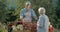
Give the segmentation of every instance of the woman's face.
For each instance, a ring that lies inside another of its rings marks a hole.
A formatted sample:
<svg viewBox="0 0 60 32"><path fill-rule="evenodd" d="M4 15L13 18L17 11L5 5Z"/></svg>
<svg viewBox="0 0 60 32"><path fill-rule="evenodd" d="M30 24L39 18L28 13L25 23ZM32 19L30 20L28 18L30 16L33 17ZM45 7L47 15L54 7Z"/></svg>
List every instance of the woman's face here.
<svg viewBox="0 0 60 32"><path fill-rule="evenodd" d="M44 10L42 8L39 13L42 14L44 13Z"/></svg>

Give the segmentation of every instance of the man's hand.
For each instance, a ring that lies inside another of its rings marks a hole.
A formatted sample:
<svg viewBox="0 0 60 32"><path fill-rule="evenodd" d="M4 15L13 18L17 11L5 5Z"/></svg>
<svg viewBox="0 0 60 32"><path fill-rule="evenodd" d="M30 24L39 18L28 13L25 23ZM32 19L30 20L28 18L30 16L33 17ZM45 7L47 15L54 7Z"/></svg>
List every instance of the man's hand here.
<svg viewBox="0 0 60 32"><path fill-rule="evenodd" d="M20 19L23 19L23 16L20 16Z"/></svg>
<svg viewBox="0 0 60 32"><path fill-rule="evenodd" d="M37 21L37 17L35 15L34 19L35 17L35 21Z"/></svg>

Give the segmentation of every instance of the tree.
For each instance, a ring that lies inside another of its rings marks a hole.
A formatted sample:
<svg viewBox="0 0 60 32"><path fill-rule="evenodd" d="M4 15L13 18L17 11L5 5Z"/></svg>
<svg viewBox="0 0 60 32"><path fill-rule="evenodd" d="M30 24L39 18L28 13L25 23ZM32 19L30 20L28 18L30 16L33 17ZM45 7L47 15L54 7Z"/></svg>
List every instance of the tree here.
<svg viewBox="0 0 60 32"><path fill-rule="evenodd" d="M7 16L6 21L11 22L11 21L15 21L17 19L17 15L14 15L15 9L11 7L11 9L7 10L10 12L6 14Z"/></svg>
<svg viewBox="0 0 60 32"><path fill-rule="evenodd" d="M60 0L58 0L57 6L55 10L56 10L56 14L57 18L56 20L58 21L54 23L58 24L56 25L59 30L60 28Z"/></svg>
<svg viewBox="0 0 60 32"><path fill-rule="evenodd" d="M14 7L10 7L8 8L8 5L7 7L6 1L8 0L0 0L0 22L8 22L15 21L17 19L17 15L13 15L15 14L15 8ZM12 8L10 10L9 8Z"/></svg>
<svg viewBox="0 0 60 32"><path fill-rule="evenodd" d="M7 9L5 2L5 0L0 0L0 19L1 23L3 21L5 21Z"/></svg>

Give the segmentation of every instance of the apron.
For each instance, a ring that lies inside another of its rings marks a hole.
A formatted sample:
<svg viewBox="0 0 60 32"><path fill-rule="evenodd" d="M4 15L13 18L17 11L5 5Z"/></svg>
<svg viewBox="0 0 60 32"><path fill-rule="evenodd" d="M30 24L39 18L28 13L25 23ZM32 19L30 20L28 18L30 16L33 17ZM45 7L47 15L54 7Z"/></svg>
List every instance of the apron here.
<svg viewBox="0 0 60 32"><path fill-rule="evenodd" d="M31 30L31 26L30 28L31 24L31 11L26 11L24 14L23 24L24 26L24 32L30 32Z"/></svg>
<svg viewBox="0 0 60 32"><path fill-rule="evenodd" d="M31 22L31 13L32 12L28 11L24 13L24 17L25 16L23 20L23 22Z"/></svg>

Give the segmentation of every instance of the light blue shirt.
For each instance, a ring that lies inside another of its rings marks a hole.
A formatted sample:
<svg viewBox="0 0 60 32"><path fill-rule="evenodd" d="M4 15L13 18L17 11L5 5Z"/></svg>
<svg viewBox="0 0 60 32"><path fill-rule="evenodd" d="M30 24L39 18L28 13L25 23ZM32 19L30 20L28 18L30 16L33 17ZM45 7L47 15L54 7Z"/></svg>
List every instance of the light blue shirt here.
<svg viewBox="0 0 60 32"><path fill-rule="evenodd" d="M40 15L37 23L37 32L48 32L49 22L49 18L44 14L42 15Z"/></svg>
<svg viewBox="0 0 60 32"><path fill-rule="evenodd" d="M20 15L21 16L22 16L24 21L30 21L31 23L32 17L35 17L36 16L34 10L33 9L29 9L28 12L24 7L22 10L21 8Z"/></svg>

